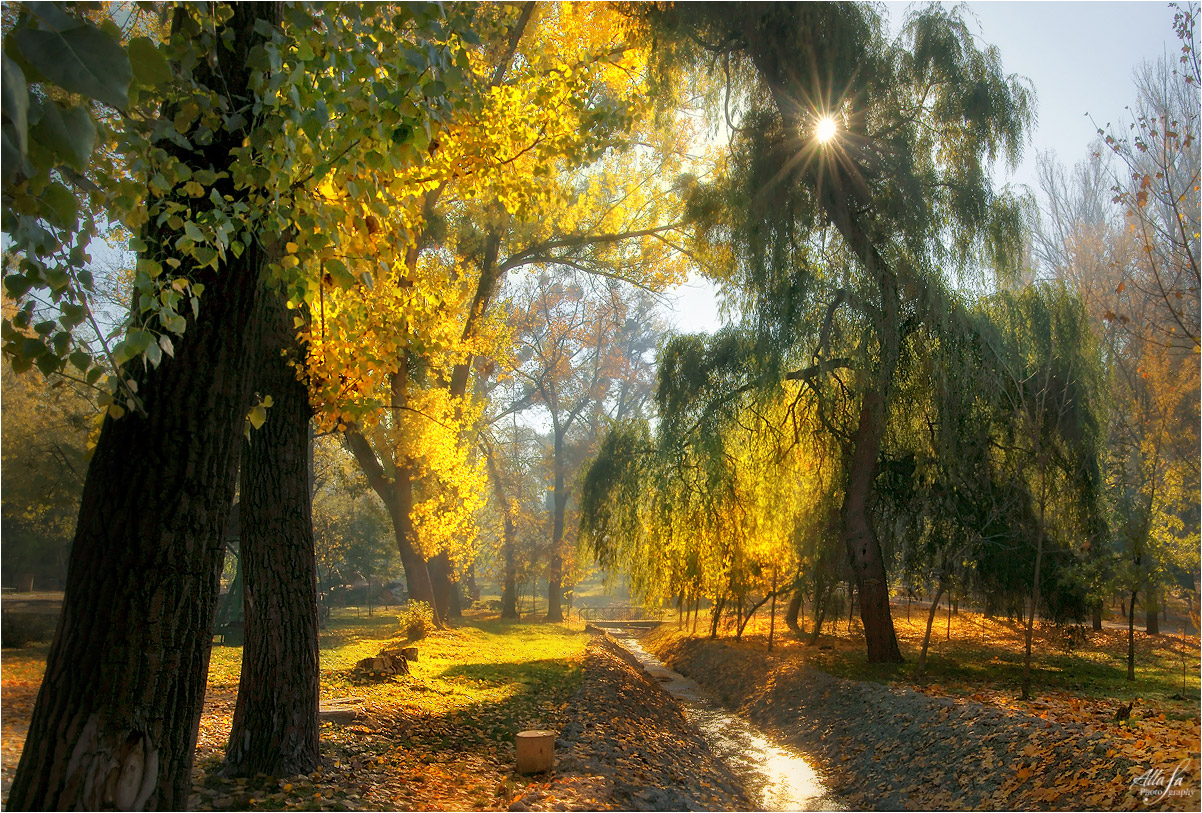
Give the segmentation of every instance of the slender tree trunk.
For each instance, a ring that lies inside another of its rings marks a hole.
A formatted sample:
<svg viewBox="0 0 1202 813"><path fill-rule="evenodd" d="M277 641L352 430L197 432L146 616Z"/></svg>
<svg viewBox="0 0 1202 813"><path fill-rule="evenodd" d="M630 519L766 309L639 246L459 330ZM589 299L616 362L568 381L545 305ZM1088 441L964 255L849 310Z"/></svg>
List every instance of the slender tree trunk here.
<svg viewBox="0 0 1202 813"><path fill-rule="evenodd" d="M797 584L791 596L786 611L785 620L786 626L798 636L804 635L804 631L798 621L804 598L803 591L800 584Z"/></svg>
<svg viewBox="0 0 1202 813"><path fill-rule="evenodd" d="M240 683L223 772L233 776L286 776L313 772L320 764L318 728L319 670L315 558L309 483L311 410L307 390L283 353L297 350L293 317L298 311L286 309L281 293L263 292L258 327L263 349L255 386L259 393L274 398L265 422L244 445L241 468L241 548L244 572L245 642L242 658Z"/></svg>
<svg viewBox="0 0 1202 813"><path fill-rule="evenodd" d="M248 336L264 257L254 241L241 257L194 274L206 286L199 318L190 320L185 335L175 339L175 355L151 370L135 359L123 371L137 382L145 414L132 410L119 420L106 419L85 480L70 559L62 611L7 804L9 809L184 809L190 792L193 754L203 702L223 552L221 543L232 503L255 349ZM229 45L195 68L195 80L228 94L232 109L253 103L246 55L263 38L253 30L256 22L278 23L278 4L235 5L223 29L232 33ZM247 131L218 132L208 145L187 150L168 146L187 167L228 169L231 149L241 145ZM168 259L177 235L152 224L146 234L156 260ZM222 180L214 191L236 197L245 193Z"/></svg>
<svg viewBox="0 0 1202 813"><path fill-rule="evenodd" d="M693 616L691 634L695 636L697 632L697 628L699 611L699 606L701 598L699 593L694 596L693 609Z"/></svg>
<svg viewBox="0 0 1202 813"><path fill-rule="evenodd" d="M1159 598L1156 592L1153 588L1149 588L1146 592L1146 604L1145 608L1146 630L1147 634L1152 635L1159 635L1159 615L1160 611Z"/></svg>
<svg viewBox="0 0 1202 813"><path fill-rule="evenodd" d="M1045 528L1046 508L1046 486L1041 483L1039 522L1037 533L1032 603L1027 619L1023 676L1022 681L1022 700L1030 699L1031 677L1031 662L1034 618L1038 611L1041 599L1040 588L1041 569Z"/></svg>
<svg viewBox="0 0 1202 813"><path fill-rule="evenodd" d="M772 650L775 626L777 598L776 591L777 586L776 581L777 576L774 568L772 587L772 599L770 615L770 627L768 639L768 651Z"/></svg>
<svg viewBox="0 0 1202 813"><path fill-rule="evenodd" d="M924 675L927 655L933 624L937 609L944 587L941 581L931 602L929 610L924 637L917 664L916 676L920 679Z"/></svg>
<svg viewBox="0 0 1202 813"><path fill-rule="evenodd" d="M1130 602L1127 615L1128 623L1128 642L1127 665L1127 681L1135 681L1135 656L1134 633L1134 621L1137 592L1133 589L1130 596Z"/></svg>
<svg viewBox="0 0 1202 813"><path fill-rule="evenodd" d="M1093 605L1091 613L1092 629L1094 631L1101 631L1103 628L1103 602L1100 600Z"/></svg>
<svg viewBox="0 0 1202 813"><path fill-rule="evenodd" d="M505 529L506 537L504 551L505 570L503 580L502 602L501 617L507 619L518 619L517 600L517 585L515 555L515 544L512 538L512 521L507 519Z"/></svg>
<svg viewBox="0 0 1202 813"><path fill-rule="evenodd" d="M560 622L564 620L562 609L562 590L563 566L562 550L567 500L563 433L557 426L554 441L554 453L555 481L553 499L553 522L551 547L552 553L547 573L548 589L548 609L546 617L547 622Z"/></svg>
<svg viewBox="0 0 1202 813"><path fill-rule="evenodd" d="M723 597L714 601L713 607L711 612L710 639L717 639L718 628L722 611L726 601L725 595Z"/></svg>

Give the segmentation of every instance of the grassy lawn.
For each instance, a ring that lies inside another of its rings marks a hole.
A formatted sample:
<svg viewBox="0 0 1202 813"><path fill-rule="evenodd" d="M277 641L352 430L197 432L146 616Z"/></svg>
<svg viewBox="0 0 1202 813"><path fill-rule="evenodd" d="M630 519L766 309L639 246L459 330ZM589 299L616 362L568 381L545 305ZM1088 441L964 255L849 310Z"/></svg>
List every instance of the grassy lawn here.
<svg viewBox="0 0 1202 813"><path fill-rule="evenodd" d="M323 768L309 776L228 781L218 775L237 692L242 647L216 645L212 651L205 711L201 724L192 807L202 809L503 809L533 781L513 773L513 736L526 728L559 728L568 699L579 684L584 650L588 640L582 625L505 622L483 615L470 616L449 630L436 631L416 643L420 653L408 676L374 677L352 674L349 669L359 660L405 642L394 613L376 611L372 617L351 609L335 611L320 639L322 699L359 697L366 713L352 725L321 724ZM1 672L4 712L0 765L6 789L22 745L49 646L42 644L3 650Z"/></svg>

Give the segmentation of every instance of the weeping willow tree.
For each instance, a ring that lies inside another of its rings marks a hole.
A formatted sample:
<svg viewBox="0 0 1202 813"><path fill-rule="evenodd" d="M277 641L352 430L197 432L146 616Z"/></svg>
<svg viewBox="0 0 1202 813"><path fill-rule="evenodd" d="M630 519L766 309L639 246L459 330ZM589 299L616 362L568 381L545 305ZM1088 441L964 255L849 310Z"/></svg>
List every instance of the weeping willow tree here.
<svg viewBox="0 0 1202 813"><path fill-rule="evenodd" d="M733 128L729 170L722 181L693 190L693 214L707 228L700 248L746 318L747 339L737 346L720 339L709 351L710 367L697 367L698 347L668 347L681 373L661 393L661 414L669 421L685 402L708 400L718 411L749 391L788 382L811 393L818 422L841 445L840 537L852 564L870 662L901 660L889 610L886 564L876 528L877 481L896 398L895 384L913 357L910 347L920 330L963 333L971 322L948 287L988 269L1007 274L1017 266L1021 219L1017 202L993 189L988 170L997 157L1016 162L1031 115L1031 91L1003 73L997 49L979 47L957 12L930 6L909 14L898 39L887 39L878 9L862 4L715 4L638 5L630 13L644 15L661 37L657 57L665 67L681 61L704 64L727 79L727 91L715 109Z"/></svg>
<svg viewBox="0 0 1202 813"><path fill-rule="evenodd" d="M679 433L680 415L661 419L653 433L646 421L626 422L611 429L584 478L581 509L581 543L606 569L620 569L629 576L632 591L651 607L675 597L682 609L707 598L712 604L710 634L716 636L723 611L734 618L739 636L756 610L794 588L801 563L801 538L810 509L824 489L822 474L823 457L819 450L795 443L791 435L779 430L792 406L783 388L758 399L754 409L698 415L696 409L688 409L692 418L706 421L706 431ZM661 367L661 390L671 374ZM725 339L737 344L737 335L727 332ZM700 339L689 339L697 350Z"/></svg>

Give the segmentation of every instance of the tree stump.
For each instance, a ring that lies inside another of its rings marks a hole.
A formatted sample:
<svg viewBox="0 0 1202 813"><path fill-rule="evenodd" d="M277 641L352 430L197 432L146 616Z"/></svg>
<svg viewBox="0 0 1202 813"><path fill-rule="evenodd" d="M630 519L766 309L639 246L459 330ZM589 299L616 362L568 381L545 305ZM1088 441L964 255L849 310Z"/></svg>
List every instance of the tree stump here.
<svg viewBox="0 0 1202 813"><path fill-rule="evenodd" d="M414 646L415 647L406 647L401 650L403 658L407 661L412 661L416 662L418 659L418 648Z"/></svg>
<svg viewBox="0 0 1202 813"><path fill-rule="evenodd" d="M554 744L557 732L544 730L520 731L516 736L517 764L517 771L522 774L528 774L539 773L551 770L554 762Z"/></svg>
<svg viewBox="0 0 1202 813"><path fill-rule="evenodd" d="M373 657L365 658L356 663L355 670L365 672L389 676L409 673L408 663L404 655L385 651Z"/></svg>

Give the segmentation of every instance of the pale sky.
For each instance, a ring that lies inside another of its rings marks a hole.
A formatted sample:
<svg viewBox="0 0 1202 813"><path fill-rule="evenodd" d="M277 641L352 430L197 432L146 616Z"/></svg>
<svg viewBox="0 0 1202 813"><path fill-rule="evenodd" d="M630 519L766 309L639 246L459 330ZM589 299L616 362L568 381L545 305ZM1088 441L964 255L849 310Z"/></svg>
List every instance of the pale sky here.
<svg viewBox="0 0 1202 813"><path fill-rule="evenodd" d="M1172 28L1174 12L1166 2L1102 2L1095 0L1076 2L1048 2L1038 0L967 3L969 27L985 42L999 48L1004 71L1030 78L1036 93L1037 120L1020 166L1011 174L1001 167L995 181L1037 187L1035 170L1037 153L1052 151L1060 162L1070 166L1087 158L1098 127L1125 120L1125 108L1135 102L1133 73L1141 63L1179 54L1179 43ZM693 280L671 292L676 301L675 323L681 332L713 331L719 324L714 289L702 280ZM914 3L892 2L885 4L894 26Z"/></svg>

